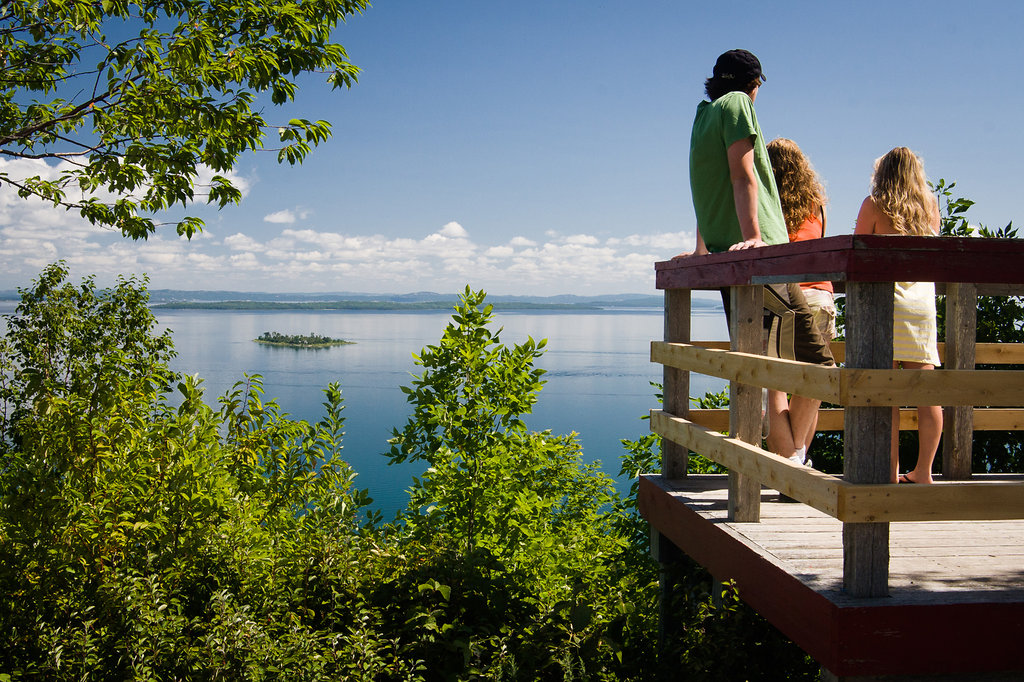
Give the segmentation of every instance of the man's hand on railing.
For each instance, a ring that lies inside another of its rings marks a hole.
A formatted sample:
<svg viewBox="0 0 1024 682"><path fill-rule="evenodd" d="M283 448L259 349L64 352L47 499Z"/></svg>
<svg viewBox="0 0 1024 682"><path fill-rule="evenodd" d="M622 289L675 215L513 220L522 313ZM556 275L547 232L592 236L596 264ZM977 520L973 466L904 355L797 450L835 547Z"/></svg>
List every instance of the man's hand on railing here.
<svg viewBox="0 0 1024 682"><path fill-rule="evenodd" d="M767 246L766 242L765 242L760 239L749 239L736 243L729 247L728 251L747 250L745 249L757 248Z"/></svg>
<svg viewBox="0 0 1024 682"><path fill-rule="evenodd" d="M693 256L706 255L710 252L707 249L702 236L698 227L696 231L696 243L695 250L691 252L683 252L673 257L672 260Z"/></svg>

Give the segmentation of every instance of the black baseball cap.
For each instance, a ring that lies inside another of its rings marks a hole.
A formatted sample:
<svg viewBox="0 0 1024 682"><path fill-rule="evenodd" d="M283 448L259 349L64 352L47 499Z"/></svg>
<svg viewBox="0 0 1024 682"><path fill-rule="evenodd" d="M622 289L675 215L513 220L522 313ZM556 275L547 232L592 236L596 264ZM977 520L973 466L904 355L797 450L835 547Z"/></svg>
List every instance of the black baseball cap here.
<svg viewBox="0 0 1024 682"><path fill-rule="evenodd" d="M747 50L735 49L726 52L718 57L713 70L713 78L740 83L744 85L756 79L761 83L766 80L757 57Z"/></svg>

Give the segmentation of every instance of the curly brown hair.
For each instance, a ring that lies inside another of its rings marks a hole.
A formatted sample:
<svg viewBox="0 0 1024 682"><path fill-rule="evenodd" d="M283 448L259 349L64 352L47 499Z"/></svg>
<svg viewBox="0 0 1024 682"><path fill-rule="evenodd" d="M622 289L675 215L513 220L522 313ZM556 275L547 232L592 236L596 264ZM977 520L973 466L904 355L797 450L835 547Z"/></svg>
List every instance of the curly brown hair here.
<svg viewBox="0 0 1024 682"><path fill-rule="evenodd" d="M876 161L872 182L871 195L879 209L890 219L895 230L903 234L928 236L933 234L933 226L937 216L937 204L928 186L922 162L914 152L905 147L897 147Z"/></svg>
<svg viewBox="0 0 1024 682"><path fill-rule="evenodd" d="M779 193L787 229L790 235L794 235L806 219L827 203L827 198L824 187L809 161L795 142L785 138L776 138L766 145Z"/></svg>

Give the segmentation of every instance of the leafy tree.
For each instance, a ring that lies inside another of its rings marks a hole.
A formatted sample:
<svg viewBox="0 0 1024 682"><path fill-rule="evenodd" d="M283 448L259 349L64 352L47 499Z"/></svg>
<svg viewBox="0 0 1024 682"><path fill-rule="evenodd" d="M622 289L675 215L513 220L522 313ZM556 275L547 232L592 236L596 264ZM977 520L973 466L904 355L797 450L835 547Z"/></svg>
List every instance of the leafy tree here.
<svg viewBox="0 0 1024 682"><path fill-rule="evenodd" d="M987 343L1024 343L1024 296L978 296L976 342ZM1024 472L1024 445L1016 432L979 431L974 433L972 467L975 472ZM969 222L965 213L975 204L971 200L955 197L952 191L956 184L940 179L933 189L939 201L942 214L941 235L948 236L995 238L1018 238L1018 234L1011 222L1002 228L994 230L980 224L976 229ZM945 298L940 296L938 308L938 333L940 340L945 334ZM1023 369L1018 365L1003 365L993 366L979 365L977 369ZM911 453L916 452L916 433L912 435ZM901 452L906 452L903 442L907 437L901 434Z"/></svg>
<svg viewBox="0 0 1024 682"><path fill-rule="evenodd" d="M439 344L425 348L416 358L425 371L405 390L414 411L404 429L394 432L391 461L423 461L429 468L414 482L409 508L401 517L400 552L372 601L384 610L389 632L416 624L414 655L426 663L426 679L568 680L686 679L807 679L818 672L802 652L739 602L734 591L712 600L712 579L693 564L673 568L675 578L685 583L677 608L685 625L684 634L665 656L657 657L658 565L650 558L648 526L636 511L635 488L625 500L612 494L608 477L592 466L583 464L575 437L529 432L522 421L539 396L542 371L532 366L545 344L531 340L511 347L502 344L483 293L466 290ZM631 477L655 464L654 439L627 444L624 472ZM705 407L718 406L725 396L713 395L700 403ZM739 655L736 640L746 643Z"/></svg>
<svg viewBox="0 0 1024 682"><path fill-rule="evenodd" d="M265 401L259 376L245 377L212 408L204 402L200 380L169 371L170 337L157 331L138 280L122 280L114 290L96 290L90 279L74 286L59 263L46 269L10 317L0 353L4 423L0 449L0 599L0 680L176 679L425 680L538 680L759 679L802 675L800 653L740 606L732 592L713 601L711 580L692 565L671 569L686 585L676 605L686 630L666 655L656 658L658 575L634 500L617 498L606 475L584 462L575 436L528 431L522 421L537 399L543 371L534 367L544 342L502 345L483 294L467 290L440 342L417 356L424 371L407 390L414 415L393 441L392 459L421 461L429 467L414 483L409 508L389 527L363 511L369 499L340 455L344 421L340 387L325 389L324 417L315 424L290 419L273 400Z"/></svg>
<svg viewBox="0 0 1024 682"><path fill-rule="evenodd" d="M35 196L81 214L93 223L117 228L128 238L145 238L158 227L151 216L180 203L185 208L199 197L222 206L240 201L240 192L225 175L244 151L262 149L270 127L281 142L278 159L294 164L330 135L330 123L296 118L278 124L264 119L262 94L275 106L294 101L302 76L323 71L332 88L352 86L358 72L340 45L331 41L331 32L338 22L367 8L369 0L295 0L244 2L229 0L161 0L138 4L115 0L7 0L0 5L0 157L57 162L56 168L43 163L21 176L0 171L0 180L17 188L22 197ZM176 223L177 234L189 236L202 229L202 220L186 216ZM214 174L207 187L196 185L203 168Z"/></svg>
<svg viewBox="0 0 1024 682"><path fill-rule="evenodd" d="M172 352L168 334L156 335L143 290L135 280L122 280L113 291L96 291L90 279L77 286L65 283L62 266L48 267L7 322L8 333L0 350L4 423L0 447L0 605L0 677L65 680L98 679L340 679L347 668L400 670L413 680L417 665L392 638L366 638L365 625L372 615L360 608L361 558L373 541L359 514L368 497L353 487L353 472L340 457L343 420L340 387L331 384L325 391L325 416L317 425L288 419L273 401L262 402L259 377L250 377L222 398L219 411L205 405L198 378L177 376L165 365Z"/></svg>
<svg viewBox="0 0 1024 682"><path fill-rule="evenodd" d="M426 588L439 595L438 611L429 617L438 624L438 642L421 653L432 671L463 671L467 660L484 669L516 669L523 680L575 674L582 665L592 673L610 664L595 661L613 604L625 605L633 600L620 583L625 578L612 568L614 560L623 551L624 541L612 531L611 516L605 512L614 499L612 481L593 464L583 464L576 435L556 436L548 432L529 432L522 418L531 411L541 387L543 371L532 366L546 344L532 339L507 347L488 326L493 320L493 307L484 304L485 294L467 288L438 345L426 347L415 359L424 370L405 391L414 411L404 429L393 432L391 462L424 461L429 468L414 482L408 511L401 516L408 547L427 551L427 572L445 585ZM389 596L400 604L411 597Z"/></svg>
<svg viewBox="0 0 1024 682"><path fill-rule="evenodd" d="M77 287L63 284L69 272L61 261L46 268L33 288L20 290L22 299L14 314L7 318L7 334L0 339L0 361L4 368L0 378L0 453L27 436L35 428L40 406L56 400L79 402L86 415L91 417L110 407L119 397L117 388L129 385L149 398L172 379L166 364L174 355L169 331L155 334L156 321L146 305L149 296L135 280L120 278L115 289L97 291L93 278L87 278Z"/></svg>

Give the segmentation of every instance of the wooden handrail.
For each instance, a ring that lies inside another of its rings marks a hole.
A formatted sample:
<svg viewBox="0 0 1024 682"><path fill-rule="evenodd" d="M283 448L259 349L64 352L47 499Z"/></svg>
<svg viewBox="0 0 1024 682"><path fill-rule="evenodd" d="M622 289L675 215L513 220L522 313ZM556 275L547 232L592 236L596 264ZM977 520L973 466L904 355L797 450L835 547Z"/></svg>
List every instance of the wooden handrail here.
<svg viewBox="0 0 1024 682"><path fill-rule="evenodd" d="M692 344L652 342L652 361L671 367L750 385L789 392L844 406L900 406L917 404L1012 406L1024 404L1024 370L922 370L864 369L816 366L794 361L702 347Z"/></svg>
<svg viewBox="0 0 1024 682"><path fill-rule="evenodd" d="M1024 364L1024 344L1014 343L975 343L976 364L993 365ZM722 350L730 350L730 343L726 341L704 341L692 340L690 344L704 348ZM830 347L834 358L837 363L842 363L845 359L845 341L832 341ZM939 356L944 360L946 352L946 343L941 341L937 343Z"/></svg>
<svg viewBox="0 0 1024 682"><path fill-rule="evenodd" d="M1024 519L1024 482L961 482L928 486L912 486L892 484L867 485L850 483L841 478L793 463L755 446L690 421L656 410L651 412L651 427L655 433L696 451L731 470L736 470L790 496L800 496L801 501L846 523L867 523L908 521Z"/></svg>
<svg viewBox="0 0 1024 682"><path fill-rule="evenodd" d="M1024 408L977 408L972 411L973 431L1024 431ZM695 423L710 429L721 432L729 432L729 409L689 409L688 418ZM821 432L840 432L844 430L844 422L845 410L841 408L824 408L819 410L816 431ZM918 429L917 408L902 408L900 412L899 430L913 431Z"/></svg>

